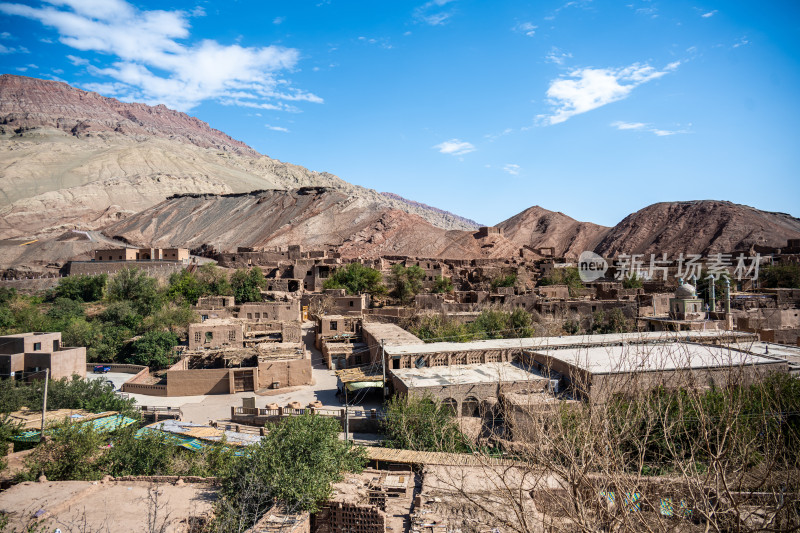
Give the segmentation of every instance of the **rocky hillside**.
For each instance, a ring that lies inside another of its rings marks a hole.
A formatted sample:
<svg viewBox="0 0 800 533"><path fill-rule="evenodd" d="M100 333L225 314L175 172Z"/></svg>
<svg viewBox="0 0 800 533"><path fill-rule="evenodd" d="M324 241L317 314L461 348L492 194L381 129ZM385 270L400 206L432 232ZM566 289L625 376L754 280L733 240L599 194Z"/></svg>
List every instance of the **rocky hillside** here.
<svg viewBox="0 0 800 533"><path fill-rule="evenodd" d="M576 258L585 250L591 250L603 237L610 229L606 227L587 222L579 222L560 212L553 212L538 206L534 206L498 224L507 238L521 246L526 245L535 249L546 247L554 247L556 256Z"/></svg>
<svg viewBox="0 0 800 533"><path fill-rule="evenodd" d="M329 188L311 187L288 191L264 191L245 194L213 195L192 194L173 197L160 204L105 228L105 235L140 245L197 247L207 244L223 250L235 250L238 246L269 247L297 244L316 249L336 247L345 257L392 255L453 258L494 257L509 257L517 251L518 246L498 235L479 239L475 232L438 228L418 216Z"/></svg>
<svg viewBox="0 0 800 533"><path fill-rule="evenodd" d="M193 117L158 106L121 102L57 82L3 74L0 78L0 238L51 237L69 229L96 229L116 218L121 218L150 207L177 193L239 193L269 189L292 189L307 186L325 186L376 204L419 215L434 225L447 229L469 229L473 226L451 214L380 194L373 190L352 185L328 173L312 171L259 154L249 147Z"/></svg>
<svg viewBox="0 0 800 533"><path fill-rule="evenodd" d="M754 245L773 247L784 247L788 239L800 238L800 220L787 214L762 211L748 206L725 201L705 200L704 201L668 202L653 204L630 215L606 233L594 250L603 256L615 256L621 253L661 254L666 252L669 257L677 257L679 253L705 254L748 250Z"/></svg>

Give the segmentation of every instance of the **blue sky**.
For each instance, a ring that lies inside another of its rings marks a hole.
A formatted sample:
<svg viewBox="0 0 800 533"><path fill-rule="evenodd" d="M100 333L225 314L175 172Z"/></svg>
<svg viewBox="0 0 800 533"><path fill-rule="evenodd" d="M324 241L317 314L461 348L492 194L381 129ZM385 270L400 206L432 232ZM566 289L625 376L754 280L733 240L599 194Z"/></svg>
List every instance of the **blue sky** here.
<svg viewBox="0 0 800 533"><path fill-rule="evenodd" d="M579 219L613 226L627 214L657 201L721 199L800 216L800 2L579 1L527 2L459 0L406 1L264 0L129 3L122 0L34 0L0 3L0 60L3 72L56 79L123 100L162 103L195 116L273 158L336 174L348 181L436 206L493 225L535 204Z"/></svg>

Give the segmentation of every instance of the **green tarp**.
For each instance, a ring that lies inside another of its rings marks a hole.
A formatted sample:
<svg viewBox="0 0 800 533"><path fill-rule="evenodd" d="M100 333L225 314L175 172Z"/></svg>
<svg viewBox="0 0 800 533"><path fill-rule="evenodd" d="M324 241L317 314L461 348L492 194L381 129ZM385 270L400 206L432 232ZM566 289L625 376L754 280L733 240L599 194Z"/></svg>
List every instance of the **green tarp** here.
<svg viewBox="0 0 800 533"><path fill-rule="evenodd" d="M134 419L120 415L114 415L80 423L80 427L92 427L97 431L101 433L108 433L135 423ZM29 430L11 438L18 442L40 442L40 430ZM48 434L51 430L46 429L44 433ZM59 430L56 427L54 431Z"/></svg>

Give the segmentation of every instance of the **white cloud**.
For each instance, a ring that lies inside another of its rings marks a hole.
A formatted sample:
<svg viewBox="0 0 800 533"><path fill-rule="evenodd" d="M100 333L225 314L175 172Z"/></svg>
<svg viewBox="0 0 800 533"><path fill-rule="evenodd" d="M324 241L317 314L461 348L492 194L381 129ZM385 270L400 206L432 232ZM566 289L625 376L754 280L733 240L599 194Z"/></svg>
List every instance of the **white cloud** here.
<svg viewBox="0 0 800 533"><path fill-rule="evenodd" d="M0 39L9 39L13 36L8 32L1 32L0 35Z"/></svg>
<svg viewBox="0 0 800 533"><path fill-rule="evenodd" d="M29 53L29 50L23 46L17 47L8 47L4 45L0 44L0 55L4 54L21 53Z"/></svg>
<svg viewBox="0 0 800 533"><path fill-rule="evenodd" d="M611 126L616 128L619 130L630 130L647 132L652 133L657 136L667 136L690 133L688 130L667 130L656 128L649 124L636 122L632 123L621 121L617 121L610 124Z"/></svg>
<svg viewBox="0 0 800 533"><path fill-rule="evenodd" d="M273 24L278 25L282 24L286 19L286 17L280 16L276 17L275 17L272 22Z"/></svg>
<svg viewBox="0 0 800 533"><path fill-rule="evenodd" d="M200 6L197 6L192 10L191 15L194 17L203 17L207 15L207 14L204 7Z"/></svg>
<svg viewBox="0 0 800 533"><path fill-rule="evenodd" d="M290 131L286 128L277 126L273 126L266 123L265 127L273 131L283 132L287 133Z"/></svg>
<svg viewBox="0 0 800 533"><path fill-rule="evenodd" d="M701 15L702 18L709 18L715 15L718 11L719 10L711 10L713 11L707 12Z"/></svg>
<svg viewBox="0 0 800 533"><path fill-rule="evenodd" d="M514 176L519 175L520 170L521 168L519 165L515 164L505 164L502 169L509 174Z"/></svg>
<svg viewBox="0 0 800 533"><path fill-rule="evenodd" d="M435 146L432 148L438 149L440 153L450 155L463 155L474 151L477 149L471 143L457 139L451 139Z"/></svg>
<svg viewBox="0 0 800 533"><path fill-rule="evenodd" d="M552 47L550 51L546 56L545 59L547 62L554 63L559 65L563 65L567 59L569 59L573 57L571 53L564 52L556 47Z"/></svg>
<svg viewBox="0 0 800 533"><path fill-rule="evenodd" d="M110 78L117 89L117 96L126 100L138 100L153 104L162 103L179 110L186 111L209 99L247 106L280 109L291 108L275 100L322 102L321 97L302 91L284 88L289 83L279 78L278 73L295 67L300 57L299 50L277 46L247 47L236 44L224 45L212 40L190 40L189 13L182 11L140 10L123 0L48 0L49 5L38 8L12 3L0 3L0 12L36 20L58 31L60 42L82 52L96 52L117 58L103 68L88 66L87 71L96 76Z"/></svg>
<svg viewBox="0 0 800 533"><path fill-rule="evenodd" d="M733 48L736 48L750 44L750 42L746 37L742 37L738 42L733 45Z"/></svg>
<svg viewBox="0 0 800 533"><path fill-rule="evenodd" d="M79 57L72 55L67 55L66 57L73 65L77 66L88 65L89 61L87 59Z"/></svg>
<svg viewBox="0 0 800 533"><path fill-rule="evenodd" d="M647 64L636 63L627 67L619 68L590 68L576 69L561 77L552 81L546 93L550 103L555 109L552 115L539 116L540 121L545 124L557 124L565 121L572 117L625 98L637 87L649 81L659 78L676 69L680 63L675 61L660 71Z"/></svg>
<svg viewBox="0 0 800 533"><path fill-rule="evenodd" d="M527 36L532 37L535 35L535 30L539 27L529 22L523 22L514 26L513 30L517 32L522 33Z"/></svg>
<svg viewBox="0 0 800 533"><path fill-rule="evenodd" d="M416 8L413 14L414 18L419 22L434 26L446 24L453 15L453 10L442 9L443 7L456 0L431 0L426 3Z"/></svg>

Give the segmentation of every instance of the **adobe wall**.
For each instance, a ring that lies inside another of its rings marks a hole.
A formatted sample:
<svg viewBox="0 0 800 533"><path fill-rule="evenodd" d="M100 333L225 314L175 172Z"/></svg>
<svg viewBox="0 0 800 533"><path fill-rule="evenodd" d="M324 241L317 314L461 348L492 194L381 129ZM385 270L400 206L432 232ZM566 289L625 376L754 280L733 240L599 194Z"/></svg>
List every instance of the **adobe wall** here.
<svg viewBox="0 0 800 533"><path fill-rule="evenodd" d="M220 324L207 321L195 324L190 324L188 330L188 342L190 350L228 346L242 346L244 341L243 328L242 324L237 322ZM211 339L207 341L207 333L211 333Z"/></svg>
<svg viewBox="0 0 800 533"><path fill-rule="evenodd" d="M230 393L229 375L230 369L222 369L171 370L167 370L167 396L185 396L215 394L226 394Z"/></svg>
<svg viewBox="0 0 800 533"><path fill-rule="evenodd" d="M299 301L294 301L290 302L274 302L246 303L241 305L237 318L245 318L249 320L282 321L297 321L301 319Z"/></svg>
<svg viewBox="0 0 800 533"><path fill-rule="evenodd" d="M276 361L267 361L259 362L258 371L258 382L257 389L268 388L275 382L280 382L280 388L304 385L310 385L312 382L312 372L311 359L307 359Z"/></svg>
<svg viewBox="0 0 800 533"><path fill-rule="evenodd" d="M88 275L113 274L125 268L139 268L152 277L167 277L173 273L178 272L184 269L185 265L182 263L158 261L145 261L141 262L133 261L69 261L66 271L68 275Z"/></svg>
<svg viewBox="0 0 800 533"><path fill-rule="evenodd" d="M86 376L86 347L75 347L73 348L66 348L53 353L50 360L51 370L51 374L54 379L59 379L62 377L70 377L75 374L85 378Z"/></svg>
<svg viewBox="0 0 800 533"><path fill-rule="evenodd" d="M386 529L386 514L377 507L372 505L342 502L329 502L314 516L312 528L313 533L334 533L338 532L359 533L384 533Z"/></svg>

